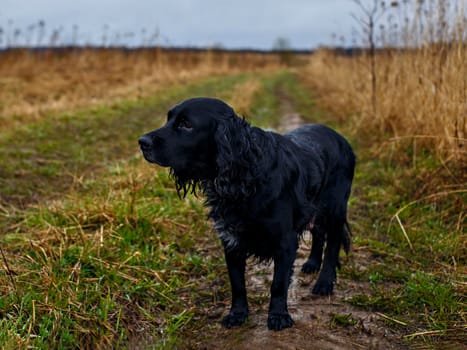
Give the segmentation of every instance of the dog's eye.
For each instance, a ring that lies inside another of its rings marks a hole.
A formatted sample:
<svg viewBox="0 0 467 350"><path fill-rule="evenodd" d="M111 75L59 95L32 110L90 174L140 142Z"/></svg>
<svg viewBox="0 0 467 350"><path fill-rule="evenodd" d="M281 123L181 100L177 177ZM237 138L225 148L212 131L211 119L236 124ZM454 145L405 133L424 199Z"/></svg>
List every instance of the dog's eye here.
<svg viewBox="0 0 467 350"><path fill-rule="evenodd" d="M178 124L178 128L181 129L191 130L192 129L192 125L188 120L184 119L182 119Z"/></svg>

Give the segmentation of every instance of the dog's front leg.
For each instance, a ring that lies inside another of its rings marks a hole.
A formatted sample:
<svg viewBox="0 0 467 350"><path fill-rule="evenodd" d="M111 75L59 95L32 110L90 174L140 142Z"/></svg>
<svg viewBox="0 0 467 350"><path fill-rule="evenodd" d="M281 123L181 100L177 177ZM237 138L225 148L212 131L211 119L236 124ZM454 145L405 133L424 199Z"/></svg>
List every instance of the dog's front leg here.
<svg viewBox="0 0 467 350"><path fill-rule="evenodd" d="M279 330L290 327L292 326L294 322L288 312L287 304L288 290L289 284L292 276L293 266L296 256L296 251L298 244L295 237L290 237L292 241L281 245L274 257L274 272L273 281L271 287L271 296L268 319L268 328L271 330Z"/></svg>
<svg viewBox="0 0 467 350"><path fill-rule="evenodd" d="M225 249L225 256L230 280L232 295L232 302L231 309L228 315L223 318L222 325L227 328L231 328L235 326L239 326L245 322L248 316L248 306L245 283L245 275L246 255L235 249Z"/></svg>

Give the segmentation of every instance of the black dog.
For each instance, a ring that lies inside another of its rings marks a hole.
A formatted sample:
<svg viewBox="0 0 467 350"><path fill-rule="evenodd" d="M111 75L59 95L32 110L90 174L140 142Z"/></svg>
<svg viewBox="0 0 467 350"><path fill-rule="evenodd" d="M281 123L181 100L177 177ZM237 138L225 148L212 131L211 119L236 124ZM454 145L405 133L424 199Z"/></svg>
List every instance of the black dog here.
<svg viewBox="0 0 467 350"><path fill-rule="evenodd" d="M200 189L207 197L207 204L224 248L232 292L232 307L221 323L228 328L240 325L248 318L248 307L245 284L245 270L246 260L250 255L263 260L274 260L274 270L268 319L268 329L279 330L292 326L293 322L287 310L287 297L300 237L307 228L312 231L312 248L309 258L302 268L305 273L318 272L322 268L312 293L323 295L332 295L341 246L348 252L350 241L350 234L347 222L347 203L350 193L355 164L355 156L348 142L340 135L328 127L317 124L305 125L283 135L250 126L244 119L238 117L232 108L220 100L209 98L193 98L178 104L169 111L167 123L161 128L146 134L138 140L144 156L147 161L171 168L178 192L183 194ZM322 265L323 247L326 241L326 248Z"/></svg>

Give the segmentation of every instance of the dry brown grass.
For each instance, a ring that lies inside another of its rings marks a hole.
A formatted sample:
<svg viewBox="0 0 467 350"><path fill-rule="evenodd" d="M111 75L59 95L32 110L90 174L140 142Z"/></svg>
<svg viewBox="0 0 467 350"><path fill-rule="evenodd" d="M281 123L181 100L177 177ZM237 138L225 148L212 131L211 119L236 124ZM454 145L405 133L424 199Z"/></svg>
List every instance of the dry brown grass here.
<svg viewBox="0 0 467 350"><path fill-rule="evenodd" d="M465 155L467 103L467 46L459 44L454 45L432 46L411 51L388 51L377 55L376 77L378 83L376 89L376 115L373 115L370 101L371 89L368 67L368 57L361 55L354 57L339 56L329 51L321 51L315 54L311 60L307 76L318 92L320 100L335 113L343 116L351 114L357 115L355 129L383 139L391 138L396 142L407 140L425 146L443 156L459 158Z"/></svg>
<svg viewBox="0 0 467 350"><path fill-rule="evenodd" d="M20 50L11 50L0 55L0 129L37 119L51 111L64 111L104 103L110 103L120 99L132 99L150 95L165 87L178 83L192 82L207 76L236 73L246 71L275 68L281 64L278 55L247 52L197 51L171 51L154 48L129 51L118 49L90 49L35 52Z"/></svg>
<svg viewBox="0 0 467 350"><path fill-rule="evenodd" d="M259 93L261 89L261 83L259 77L255 77L257 78L250 79L243 83L238 85L234 90L231 96L226 102L233 106L235 106L235 110L241 115L247 115L251 107L253 100L257 93Z"/></svg>
<svg viewBox="0 0 467 350"><path fill-rule="evenodd" d="M414 17L402 17L400 23L380 23L382 45L388 45L374 55L376 73L372 76L371 63L372 59L370 50L357 53L352 56L340 55L332 50L321 50L312 56L307 73L306 78L315 88L322 102L335 113L342 116L354 115L355 130L368 136L373 141L390 140L396 144L405 147L410 144L414 152L426 149L444 159L460 159L465 157L467 102L467 23L462 14L465 10L446 0L434 0L427 3L417 2ZM391 2L396 8L383 10L398 15L410 12L410 2ZM400 38L395 42L385 42L388 37ZM363 27L362 32L369 33L369 27ZM376 82L374 92L372 85L372 77Z"/></svg>

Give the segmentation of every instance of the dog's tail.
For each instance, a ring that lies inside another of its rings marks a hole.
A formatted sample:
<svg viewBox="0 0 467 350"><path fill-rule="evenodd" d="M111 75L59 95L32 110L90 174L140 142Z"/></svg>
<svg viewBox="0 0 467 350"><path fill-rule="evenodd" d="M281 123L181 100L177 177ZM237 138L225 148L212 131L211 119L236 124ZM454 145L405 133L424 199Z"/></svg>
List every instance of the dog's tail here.
<svg viewBox="0 0 467 350"><path fill-rule="evenodd" d="M344 224L341 231L340 232L340 242L341 246L347 254L348 254L350 250L351 238L352 232L351 234L350 226L347 220L345 220ZM342 268L338 257L337 262L337 266L339 269Z"/></svg>
<svg viewBox="0 0 467 350"><path fill-rule="evenodd" d="M346 218L343 228L343 229L341 233L341 243L343 248L346 253L347 254L348 254L350 249L351 239L352 234L349 223L348 222Z"/></svg>

